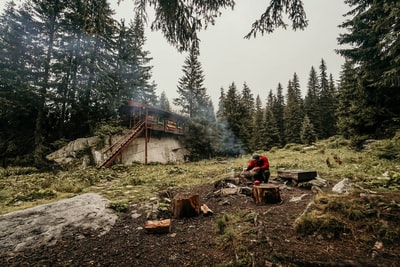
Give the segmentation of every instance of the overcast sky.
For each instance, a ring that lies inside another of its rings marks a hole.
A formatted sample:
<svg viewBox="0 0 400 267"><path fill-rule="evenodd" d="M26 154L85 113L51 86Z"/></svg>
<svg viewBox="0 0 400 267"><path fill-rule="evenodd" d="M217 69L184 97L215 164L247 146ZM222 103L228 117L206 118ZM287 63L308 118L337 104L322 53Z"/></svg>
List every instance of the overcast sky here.
<svg viewBox="0 0 400 267"><path fill-rule="evenodd" d="M326 62L328 73L332 73L335 80L339 80L339 75L344 59L335 53L334 49L338 49L337 40L338 35L341 30L337 26L344 21L343 14L347 12L348 8L344 1L332 0L304 0L305 8L310 25L303 31L292 31L289 26L287 30L278 29L273 34L261 36L249 40L243 38L249 31L252 23L259 18L270 0L238 0L234 10L225 10L214 26L210 26L206 31L200 33L200 60L205 78L204 85L212 99L216 109L221 87L226 92L230 84L235 83L240 92L244 83L248 85L255 97L259 95L264 103L271 88L275 94L279 81L283 86L285 95L288 82L296 71L300 80L300 84L304 97L311 65L318 70L322 57ZM165 91L170 102L177 96L176 90L179 78L183 76L182 68L187 54L178 52L175 48L170 46L159 32L146 31L147 42L145 47L153 58L151 62L153 69L153 79L157 85L157 95ZM118 18L123 17L127 20L133 19L133 7L132 0L123 0L121 4L117 6L117 0L110 0L117 13ZM6 1L1 1L1 9Z"/></svg>
<svg viewBox="0 0 400 267"><path fill-rule="evenodd" d="M310 70L313 65L318 70L322 58L326 61L328 73L332 73L335 80L339 80L339 75L344 59L335 53L334 49L338 49L337 40L338 34L343 30L336 27L346 19L342 16L349 10L344 1L322 0L303 0L310 25L303 31L292 31L290 27L286 30L280 29L269 35L258 36L249 40L243 38L249 31L252 23L259 18L270 0L238 0L234 10L227 10L217 19L216 24L200 34L200 55L199 59L205 76L204 84L208 94L212 97L215 109L217 107L221 86L226 92L230 84L235 83L240 92L244 83L248 85L255 97L259 95L264 103L271 88L275 94L279 81L283 85L285 95L288 82L296 71L299 78L303 96L305 95L307 82ZM165 91L170 102L177 96L176 90L179 78L183 76L182 68L187 54L182 54L178 52L165 41L160 32L147 31L147 42L145 49L151 52L153 69L153 78L157 86L157 94ZM121 7L116 7L119 16L130 18L132 7L131 0L124 0Z"/></svg>

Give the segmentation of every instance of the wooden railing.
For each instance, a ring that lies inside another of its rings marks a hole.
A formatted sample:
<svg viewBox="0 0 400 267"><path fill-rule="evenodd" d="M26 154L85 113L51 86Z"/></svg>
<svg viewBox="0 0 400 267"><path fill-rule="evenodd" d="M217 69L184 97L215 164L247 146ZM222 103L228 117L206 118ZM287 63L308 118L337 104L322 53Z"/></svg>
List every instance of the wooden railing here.
<svg viewBox="0 0 400 267"><path fill-rule="evenodd" d="M104 157L105 159L96 166L99 168L105 168L109 167L124 150L130 145L132 141L138 137L143 131L145 128L145 121L139 121L132 129L132 130L104 151L103 152Z"/></svg>

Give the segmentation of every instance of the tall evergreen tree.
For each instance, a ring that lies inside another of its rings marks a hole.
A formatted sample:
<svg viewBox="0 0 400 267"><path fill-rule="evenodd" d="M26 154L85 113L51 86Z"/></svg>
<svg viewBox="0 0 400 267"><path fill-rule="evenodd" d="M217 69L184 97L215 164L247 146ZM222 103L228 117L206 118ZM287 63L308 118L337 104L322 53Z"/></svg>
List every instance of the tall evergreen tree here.
<svg viewBox="0 0 400 267"><path fill-rule="evenodd" d="M171 109L169 101L166 95L165 91L163 91L160 96L159 105L160 108L167 111L171 111Z"/></svg>
<svg viewBox="0 0 400 267"><path fill-rule="evenodd" d="M31 16L26 12L20 12L14 2L9 2L0 18L1 31L0 40L0 126L0 164L6 166L11 159L19 156L24 155L33 150L34 146L34 136L35 122L32 115L37 113L36 102L37 96L31 88L32 81L32 77L29 73L27 61L32 62L32 54L28 49L30 34ZM33 163L28 161L27 163Z"/></svg>
<svg viewBox="0 0 400 267"><path fill-rule="evenodd" d="M174 104L181 108L181 112L187 115L191 118L198 117L204 117L207 111L207 106L209 102L209 97L206 92L206 88L203 86L204 78L203 72L200 63L198 59L199 53L197 46L192 46L188 55L185 60L183 68L184 75L179 79L179 83L177 88L178 97L174 99Z"/></svg>
<svg viewBox="0 0 400 267"><path fill-rule="evenodd" d="M346 15L351 18L347 20L340 26L348 30L338 38L340 44L346 47L339 50L339 53L355 64L354 68L360 85L357 90L358 94L357 97L353 98L351 104L359 107L358 113L350 114L353 125L353 135L365 135L373 137L378 137L391 136L398 128L400 117L400 89L399 91L400 83L400 52L398 38L400 30L399 14L398 13L399 5L398 1L387 0L377 1L368 1L352 0L347 2L352 9ZM357 117L362 117L362 119L357 121ZM362 102L363 106L358 105Z"/></svg>
<svg viewBox="0 0 400 267"><path fill-rule="evenodd" d="M243 128L243 122L241 119L242 113L240 107L240 101L241 97L234 82L229 87L227 92L223 100L223 116L219 116L219 128L222 133L221 136L221 154L230 156L237 155L241 154L245 152L245 148L240 138L241 129Z"/></svg>
<svg viewBox="0 0 400 267"><path fill-rule="evenodd" d="M250 136L249 149L251 151L253 151L261 149L265 149L265 145L263 142L264 124L264 113L263 111L261 99L259 95L257 95L255 102L255 109L253 118L253 122L254 128L251 137Z"/></svg>
<svg viewBox="0 0 400 267"><path fill-rule="evenodd" d="M287 100L284 112L285 132L285 136L287 143L301 143L300 133L303 120L303 115L301 102L301 98L299 98L298 81L297 75L294 75L294 82L289 80L288 87Z"/></svg>
<svg viewBox="0 0 400 267"><path fill-rule="evenodd" d="M36 64L38 82L36 85L38 88L37 93L38 97L36 121L34 137L35 150L34 155L35 163L37 164L41 163L43 154L44 144L44 124L47 113L47 109L46 105L49 101L48 97L51 86L51 82L52 64L55 55L53 55L56 42L59 41L59 29L61 20L62 12L65 7L60 0L35 0L33 7L34 22L39 32L31 37L38 38L33 42L36 49L36 62L40 62L40 65Z"/></svg>
<svg viewBox="0 0 400 267"><path fill-rule="evenodd" d="M258 118L254 119L255 107L255 101L252 93L249 87L244 82L238 108L241 110L241 119L242 123L239 131L239 137L245 147L246 147L247 151L252 151L251 138L255 131L255 127L256 127L255 123L260 124L262 123L262 116Z"/></svg>
<svg viewBox="0 0 400 267"><path fill-rule="evenodd" d="M216 133L215 126L215 120L214 109L209 97L206 92L206 89L203 85L204 77L200 62L198 60L199 52L197 46L193 45L186 59L183 68L184 76L180 78L177 91L179 96L174 99L174 104L181 108L181 112L189 116L190 134L185 136L186 146L192 155L196 155L196 159L204 158L214 155L215 152L212 141L215 137Z"/></svg>
<svg viewBox="0 0 400 267"><path fill-rule="evenodd" d="M338 107L336 112L338 117L337 126L340 134L347 138L355 137L361 133L359 124L368 126L371 122L368 121L368 117L363 116L363 112L361 112L364 108L366 97L358 97L363 95L363 91L358 81L357 74L354 65L350 60L346 60L342 68L340 76L340 80L338 94Z"/></svg>
<svg viewBox="0 0 400 267"><path fill-rule="evenodd" d="M278 128L280 139L280 145L282 146L286 144L285 131L284 115L285 103L283 92L283 88L281 84L282 83L278 83L277 90L277 92L275 100L271 105L271 110L273 114L276 121L276 124Z"/></svg>
<svg viewBox="0 0 400 267"><path fill-rule="evenodd" d="M321 128L321 109L319 101L320 92L319 89L319 83L317 73L313 67L311 67L307 87L307 93L304 100L304 105L305 115L309 118L310 122L314 125L317 136L319 137L322 135L318 132Z"/></svg>
<svg viewBox="0 0 400 267"><path fill-rule="evenodd" d="M336 122L335 111L336 107L335 102L335 87L330 84L328 78L327 69L325 61L322 59L319 69L320 69L319 85L320 91L319 103L320 109L320 117L321 115L320 122L321 122L320 127L321 138L328 138L336 133Z"/></svg>
<svg viewBox="0 0 400 267"><path fill-rule="evenodd" d="M301 131L301 135L300 133L302 143L305 144L310 145L316 141L316 136L313 125L309 119L307 115L304 118L302 125Z"/></svg>
<svg viewBox="0 0 400 267"><path fill-rule="evenodd" d="M273 94L271 89L268 95L267 102L264 114L263 123L264 127L263 132L262 139L264 143L264 147L267 149L271 148L275 146L279 147L282 145L281 138L281 137L273 109L273 105L277 102L276 98Z"/></svg>
<svg viewBox="0 0 400 267"><path fill-rule="evenodd" d="M131 26L133 33L133 42L136 53L130 53L135 58L137 71L138 73L134 82L134 86L132 90L133 95L133 99L139 102L151 104L152 105L156 105L157 101L157 97L155 91L155 83L150 82L152 75L151 71L153 67L149 64L152 59L149 51L144 50L144 47L146 40L143 22L142 21L139 16L136 16L133 25Z"/></svg>

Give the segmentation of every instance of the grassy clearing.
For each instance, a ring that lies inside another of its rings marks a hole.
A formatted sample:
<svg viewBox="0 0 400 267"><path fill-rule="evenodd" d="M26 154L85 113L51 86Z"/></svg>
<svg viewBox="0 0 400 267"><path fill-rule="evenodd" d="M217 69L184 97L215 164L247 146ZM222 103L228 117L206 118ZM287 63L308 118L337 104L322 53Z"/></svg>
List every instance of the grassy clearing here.
<svg viewBox="0 0 400 267"><path fill-rule="evenodd" d="M96 192L108 198L114 203L146 202L161 191L183 189L187 190L198 185L214 182L231 176L232 171L239 172L247 165L250 155L245 155L241 157L226 159L212 159L199 162L171 165L152 164L146 165L134 164L130 166L115 165L108 169L100 170L92 167L65 171L43 173L34 168L14 168L0 169L0 214L58 200L87 192ZM364 187L378 192L395 191L399 189L400 179L400 134L391 140L386 140L373 143L362 151L356 151L349 148L350 142L339 137L334 137L317 143L309 147L291 144L282 149L274 148L267 152L263 151L257 151L268 156L271 164L271 178L275 177L278 170L292 169L317 170L319 177L334 183L346 178L352 182ZM357 210L363 211L363 208L348 208L354 212L346 217L362 218L366 214L357 214ZM328 212L326 208L319 212Z"/></svg>

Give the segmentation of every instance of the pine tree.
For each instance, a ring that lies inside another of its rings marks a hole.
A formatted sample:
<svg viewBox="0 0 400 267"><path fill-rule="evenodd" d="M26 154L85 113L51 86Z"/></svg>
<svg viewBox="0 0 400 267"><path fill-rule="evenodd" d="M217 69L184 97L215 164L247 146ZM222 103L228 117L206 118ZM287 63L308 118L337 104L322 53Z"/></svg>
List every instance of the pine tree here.
<svg viewBox="0 0 400 267"><path fill-rule="evenodd" d="M35 69L39 70L36 74L37 80L41 82L35 83L38 88L37 92L38 100L37 106L38 110L36 117L36 122L34 136L34 142L35 146L34 157L35 162L38 166L43 160L43 152L45 144L44 135L45 131L44 127L45 119L47 116L47 103L50 102L48 95L51 88L51 74L56 71L52 71L54 58L54 51L57 41L59 41L59 31L60 23L63 10L65 7L60 1L44 0L32 2L34 3L32 12L35 25L38 31L37 34L32 35L32 38L37 38L34 42L36 55L35 54L36 61L41 63L40 65L36 64Z"/></svg>
<svg viewBox="0 0 400 267"><path fill-rule="evenodd" d="M163 91L160 96L159 105L160 108L166 111L171 111L171 109L169 101L166 95L165 91Z"/></svg>
<svg viewBox="0 0 400 267"><path fill-rule="evenodd" d="M336 133L336 126L335 107L336 109L335 100L335 87L330 84L328 78L327 69L325 61L322 59L319 69L320 69L319 85L320 91L319 103L320 109L320 116L321 127L320 131L321 133L321 138L328 138Z"/></svg>
<svg viewBox="0 0 400 267"><path fill-rule="evenodd" d="M322 134L318 132L321 130L321 108L319 102L320 93L319 88L319 83L316 71L315 71L314 67L311 67L307 88L307 93L304 100L304 108L306 116L309 118L310 122L314 125L316 134L320 138Z"/></svg>
<svg viewBox="0 0 400 267"><path fill-rule="evenodd" d="M207 112L207 106L209 101L209 97L206 93L206 89L203 85L204 77L200 62L198 60L199 52L197 46L193 46L190 50L189 54L185 60L183 68L184 76L179 79L179 82L177 92L179 96L174 99L174 104L181 108L182 114L187 114L190 118L199 117L204 117Z"/></svg>
<svg viewBox="0 0 400 267"><path fill-rule="evenodd" d="M283 94L283 88L281 84L282 83L278 83L277 90L277 94L275 100L271 105L271 110L273 114L276 121L276 124L278 128L280 139L280 145L283 146L286 144L285 132L284 113L285 106L285 102Z"/></svg>
<svg viewBox="0 0 400 267"><path fill-rule="evenodd" d="M218 120L218 124L221 134L220 149L220 154L225 155L233 156L242 154L245 152L245 148L240 138L240 135L243 123L241 120L242 113L240 107L240 95L234 82L229 87L225 97L223 97L223 104L220 103L220 109L223 105L223 117L219 113Z"/></svg>
<svg viewBox="0 0 400 267"><path fill-rule="evenodd" d="M0 164L5 167L8 164L7 159L11 159L26 154L34 149L34 138L33 134L35 127L35 121L32 116L37 113L36 102L37 96L31 88L32 76L29 71L27 60L31 61L31 54L28 49L31 17L28 13L18 11L15 2L9 2L0 18L1 35L0 42L0 127ZM12 164L19 164L13 160ZM32 161L27 161L27 163L32 163Z"/></svg>
<svg viewBox="0 0 400 267"><path fill-rule="evenodd" d="M398 89L400 86L400 58L398 37L400 30L400 25L398 12L399 6L398 1L385 0L379 1L367 1L353 0L347 2L353 9L346 14L351 17L340 26L347 29L346 33L341 34L338 39L340 44L346 47L337 51L348 60L355 63L354 68L359 85L356 97L352 99L352 104L358 107L357 113L349 114L353 123L353 135L366 135L372 137L385 137L393 135L398 128L398 123L400 116L400 90ZM359 105L361 102L363 106Z"/></svg>
<svg viewBox="0 0 400 267"><path fill-rule="evenodd" d="M252 151L263 149L265 148L265 144L263 138L265 124L264 123L264 112L263 112L261 99L259 95L257 95L255 103L255 110L253 118L253 122L254 128L253 132L250 138L249 146L249 150Z"/></svg>
<svg viewBox="0 0 400 267"><path fill-rule="evenodd" d="M199 52L197 46L193 45L186 59L183 68L184 76L179 79L178 89L177 91L179 96L174 99L174 104L181 108L181 112L189 116L190 134L186 135L185 138L186 147L196 159L200 159L214 155L215 149L212 145L216 134L214 109L210 97L206 94L206 89L203 85L204 77L200 62L198 60Z"/></svg>
<svg viewBox="0 0 400 267"><path fill-rule="evenodd" d="M262 116L258 118L254 118L255 108L255 101L250 89L244 82L238 108L240 109L241 113L241 119L242 123L240 124L239 137L245 147L247 151L252 151L251 138L255 131L256 124L262 124Z"/></svg>
<svg viewBox="0 0 400 267"><path fill-rule="evenodd" d="M359 128L358 124L365 125L369 125L370 122L366 121L370 118L363 116L359 116L363 114L361 111L364 107L366 97L361 97L364 91L363 91L358 82L357 74L353 64L350 60L346 60L346 61L342 67L342 70L340 76L340 81L338 93L338 107L336 113L338 117L338 121L337 125L340 134L342 134L346 138L350 138L356 136L360 134Z"/></svg>
<svg viewBox="0 0 400 267"><path fill-rule="evenodd" d="M301 139L302 143L309 145L313 144L317 139L316 136L313 125L310 121L307 115L304 118L302 125L301 134Z"/></svg>
<svg viewBox="0 0 400 267"><path fill-rule="evenodd" d="M271 90L269 93L265 110L263 121L264 127L263 132L262 139L264 143L264 147L267 149L274 147L274 146L279 147L282 145L280 132L276 121L275 115L272 108L273 106L277 101Z"/></svg>
<svg viewBox="0 0 400 267"><path fill-rule="evenodd" d="M303 118L301 104L299 96L298 83L297 75L294 75L294 82L289 80L288 87L287 100L284 112L285 132L285 136L287 143L301 143L300 135Z"/></svg>
<svg viewBox="0 0 400 267"><path fill-rule="evenodd" d="M142 21L139 16L136 16L133 25L132 24L134 50L137 53L132 53L136 61L136 66L138 74L133 82L134 82L133 93L133 99L139 102L146 103L152 105L156 105L157 101L157 97L155 91L155 84L150 82L152 75L151 71L153 67L149 65L152 59L149 51L144 50L144 47L146 40L143 22Z"/></svg>

